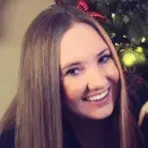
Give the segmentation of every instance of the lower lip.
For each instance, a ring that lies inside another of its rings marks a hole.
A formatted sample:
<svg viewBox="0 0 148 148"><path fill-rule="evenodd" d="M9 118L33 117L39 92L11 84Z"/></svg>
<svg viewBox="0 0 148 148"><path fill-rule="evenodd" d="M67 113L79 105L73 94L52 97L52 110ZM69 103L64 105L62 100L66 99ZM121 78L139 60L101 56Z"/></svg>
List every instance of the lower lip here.
<svg viewBox="0 0 148 148"><path fill-rule="evenodd" d="M89 101L86 102L93 105L98 105L96 106L101 107L108 104L110 100L109 93L110 95L110 88L109 91L107 95L107 97L106 95L103 99L95 101L91 101L87 102Z"/></svg>

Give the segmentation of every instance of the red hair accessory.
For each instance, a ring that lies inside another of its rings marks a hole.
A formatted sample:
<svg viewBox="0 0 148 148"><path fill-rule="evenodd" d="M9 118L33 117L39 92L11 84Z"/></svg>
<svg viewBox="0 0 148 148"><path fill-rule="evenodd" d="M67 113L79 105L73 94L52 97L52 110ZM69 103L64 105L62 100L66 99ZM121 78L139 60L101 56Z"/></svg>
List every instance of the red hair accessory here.
<svg viewBox="0 0 148 148"><path fill-rule="evenodd" d="M79 9L83 10L83 11L88 13L88 14L96 19L103 20L104 21L105 20L106 22L107 18L107 17L97 12L93 12L89 10L89 7L86 1L87 0L78 0L77 6L75 6ZM64 4L64 1L62 0L55 0L55 3L60 4Z"/></svg>
<svg viewBox="0 0 148 148"><path fill-rule="evenodd" d="M91 12L89 9L89 7L86 1L84 0L79 0L77 6L77 8L83 10L85 12L90 13L88 14L96 19L105 20L107 19L106 16L103 15L97 12Z"/></svg>

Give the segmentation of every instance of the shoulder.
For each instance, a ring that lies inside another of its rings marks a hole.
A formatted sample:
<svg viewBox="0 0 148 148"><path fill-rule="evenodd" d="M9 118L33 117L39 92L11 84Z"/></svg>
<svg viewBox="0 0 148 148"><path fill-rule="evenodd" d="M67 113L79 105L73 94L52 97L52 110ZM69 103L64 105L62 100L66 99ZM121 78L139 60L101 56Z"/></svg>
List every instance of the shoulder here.
<svg viewBox="0 0 148 148"><path fill-rule="evenodd" d="M14 141L15 137L15 129L11 129L4 131L0 136L0 148L14 148L14 143L15 139Z"/></svg>
<svg viewBox="0 0 148 148"><path fill-rule="evenodd" d="M142 134L144 140L146 144L146 148L148 148L148 116L146 116L141 126Z"/></svg>

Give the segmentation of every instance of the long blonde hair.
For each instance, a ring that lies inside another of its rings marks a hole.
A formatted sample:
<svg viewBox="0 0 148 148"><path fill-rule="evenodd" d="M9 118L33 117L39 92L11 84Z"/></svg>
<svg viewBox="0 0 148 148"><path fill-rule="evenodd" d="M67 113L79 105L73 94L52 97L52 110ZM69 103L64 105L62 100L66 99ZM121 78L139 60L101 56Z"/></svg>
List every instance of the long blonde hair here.
<svg viewBox="0 0 148 148"><path fill-rule="evenodd" d="M118 129L120 134L120 148L135 148L136 145L133 140L134 135L134 121L128 107L128 100L125 86L125 82L123 72L115 49L110 39L102 27L98 24L99 23L87 14L78 9L71 6L61 5L53 5L47 9L40 13L34 20L29 27L25 35L22 49L21 58L20 73L18 89L16 97L15 97L1 121L0 130L1 133L8 129L13 124L16 131L15 142L16 148L62 148L62 120L61 101L61 97L62 97L60 93L61 89L60 80L59 59L60 51L60 41L64 33L75 23L85 23L91 25L100 35L104 40L108 46L111 51L120 74L120 86L121 84L119 103L119 112L118 117L120 126L116 128Z"/></svg>

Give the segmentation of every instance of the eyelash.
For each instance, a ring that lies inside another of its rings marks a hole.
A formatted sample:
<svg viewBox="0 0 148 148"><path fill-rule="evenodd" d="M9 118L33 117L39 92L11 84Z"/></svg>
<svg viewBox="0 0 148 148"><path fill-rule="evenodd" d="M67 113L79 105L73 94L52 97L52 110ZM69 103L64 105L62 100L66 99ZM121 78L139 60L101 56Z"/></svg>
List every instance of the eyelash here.
<svg viewBox="0 0 148 148"><path fill-rule="evenodd" d="M76 76L79 75L79 74L81 70L80 68L73 68L69 69L66 73L66 75ZM75 73L76 70L80 71L77 73Z"/></svg>
<svg viewBox="0 0 148 148"><path fill-rule="evenodd" d="M79 75L82 70L82 69L75 67L77 68L72 68L67 71L65 75L74 76L75 76ZM112 58L111 54L109 53L110 54L105 54L101 57L98 59L98 63L104 64L108 62L108 60ZM79 72L76 72L77 71Z"/></svg>
<svg viewBox="0 0 148 148"><path fill-rule="evenodd" d="M104 63L108 62L108 60L112 58L111 54L109 53L110 54L105 54L101 57L98 59L98 62L102 64L106 64Z"/></svg>

